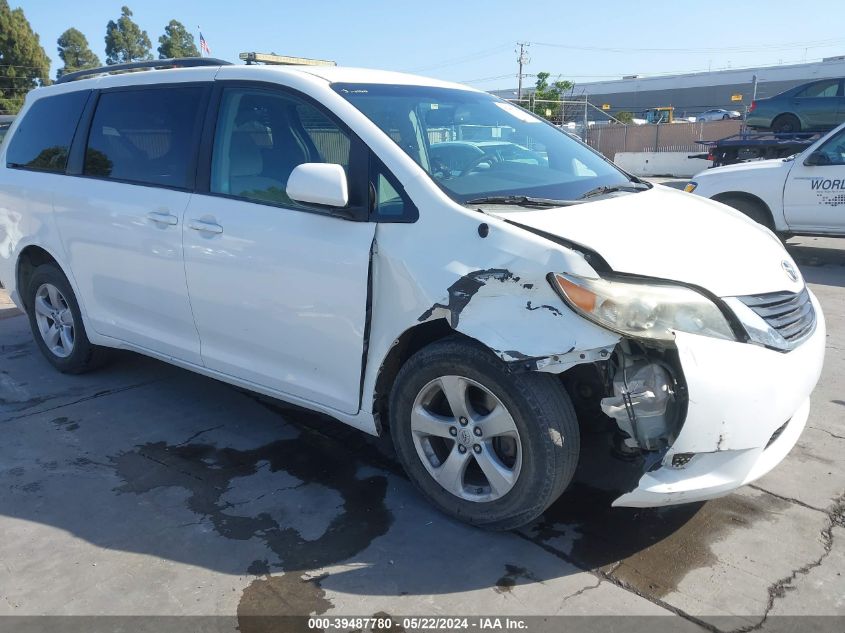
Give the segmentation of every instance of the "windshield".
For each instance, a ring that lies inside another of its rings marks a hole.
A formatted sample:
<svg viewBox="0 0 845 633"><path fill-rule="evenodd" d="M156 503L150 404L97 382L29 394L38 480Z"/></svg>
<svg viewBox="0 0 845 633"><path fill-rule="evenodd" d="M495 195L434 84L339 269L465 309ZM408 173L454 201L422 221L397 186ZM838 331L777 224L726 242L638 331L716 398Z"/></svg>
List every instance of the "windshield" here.
<svg viewBox="0 0 845 633"><path fill-rule="evenodd" d="M458 89L419 86L335 83L333 88L377 125L432 177L439 186L456 201L463 203L484 198L520 196L558 200L574 200L599 187L610 187L629 184L630 179L598 154L547 122L490 94Z"/></svg>

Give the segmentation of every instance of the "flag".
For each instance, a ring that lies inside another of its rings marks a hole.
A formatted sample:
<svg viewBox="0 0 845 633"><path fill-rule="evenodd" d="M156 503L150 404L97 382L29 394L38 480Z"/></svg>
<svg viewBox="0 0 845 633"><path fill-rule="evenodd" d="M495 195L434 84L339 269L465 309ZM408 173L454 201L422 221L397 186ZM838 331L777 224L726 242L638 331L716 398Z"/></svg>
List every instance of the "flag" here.
<svg viewBox="0 0 845 633"><path fill-rule="evenodd" d="M207 55L211 55L210 49L206 41L201 32L200 32L199 36L200 46L201 53L203 53Z"/></svg>

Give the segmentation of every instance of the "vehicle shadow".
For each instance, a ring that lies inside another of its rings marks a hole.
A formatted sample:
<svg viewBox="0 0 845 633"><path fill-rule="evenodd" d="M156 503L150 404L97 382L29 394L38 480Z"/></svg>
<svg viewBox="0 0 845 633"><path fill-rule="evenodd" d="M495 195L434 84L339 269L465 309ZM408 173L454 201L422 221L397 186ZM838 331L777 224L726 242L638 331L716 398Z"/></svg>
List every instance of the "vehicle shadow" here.
<svg viewBox="0 0 845 633"><path fill-rule="evenodd" d="M513 533L494 533L473 528L439 514L415 491L395 461L389 439L373 438L323 416L265 400L207 378L129 353L118 353L108 369L83 376L58 376L37 353L22 318L0 321L0 363L3 367L0 419L6 438L0 449L0 514L52 527L103 549L146 554L229 575L249 574L264 580L281 571L299 576L338 566L320 586L353 595L430 595L545 581L615 565L677 536L699 511L701 505L659 510L613 509L609 503L622 491L579 480L535 523ZM27 388L49 375L49 393L32 394ZM11 537L0 549L0 558L25 545ZM60 543L40 554L45 557L62 557ZM601 441L595 441L597 456L610 456ZM456 560L468 561L462 573L453 573ZM583 463L599 463L587 453Z"/></svg>

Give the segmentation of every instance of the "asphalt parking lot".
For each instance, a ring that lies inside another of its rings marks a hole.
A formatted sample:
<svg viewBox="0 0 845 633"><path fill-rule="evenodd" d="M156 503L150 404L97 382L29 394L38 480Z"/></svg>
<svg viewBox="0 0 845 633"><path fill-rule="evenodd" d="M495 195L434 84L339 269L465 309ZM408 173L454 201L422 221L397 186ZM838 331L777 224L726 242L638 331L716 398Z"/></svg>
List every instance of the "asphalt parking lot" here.
<svg viewBox="0 0 845 633"><path fill-rule="evenodd" d="M845 615L845 239L793 238L789 248L823 306L828 323L827 360L805 434L783 464L758 482L718 501L657 510L609 509L615 493L578 481L534 524L514 533L488 533L462 525L437 513L414 491L393 460L388 446L320 417L266 402L236 389L144 357L121 352L107 368L84 376L59 375L40 357L23 316L0 293L0 563L0 615L217 615L225 629L255 630L247 616L268 614L321 615L681 615L675 622L690 630L770 629L781 615ZM826 621L803 622L800 630L824 629Z"/></svg>

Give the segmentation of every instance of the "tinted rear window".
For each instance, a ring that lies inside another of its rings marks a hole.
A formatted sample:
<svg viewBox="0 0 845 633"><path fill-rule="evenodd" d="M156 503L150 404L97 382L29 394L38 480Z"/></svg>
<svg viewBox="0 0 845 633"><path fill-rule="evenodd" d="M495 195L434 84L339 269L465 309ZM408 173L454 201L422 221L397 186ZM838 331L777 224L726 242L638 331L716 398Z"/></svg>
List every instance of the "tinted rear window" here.
<svg viewBox="0 0 845 633"><path fill-rule="evenodd" d="M28 110L10 141L6 156L7 166L61 173L65 170L70 146L80 116L91 91L78 91L39 99Z"/></svg>
<svg viewBox="0 0 845 633"><path fill-rule="evenodd" d="M131 182L189 189L193 184L193 168L202 117L203 99L206 88L198 86L180 86L154 89L124 90L104 93L100 95L90 131L85 157L84 174Z"/></svg>

